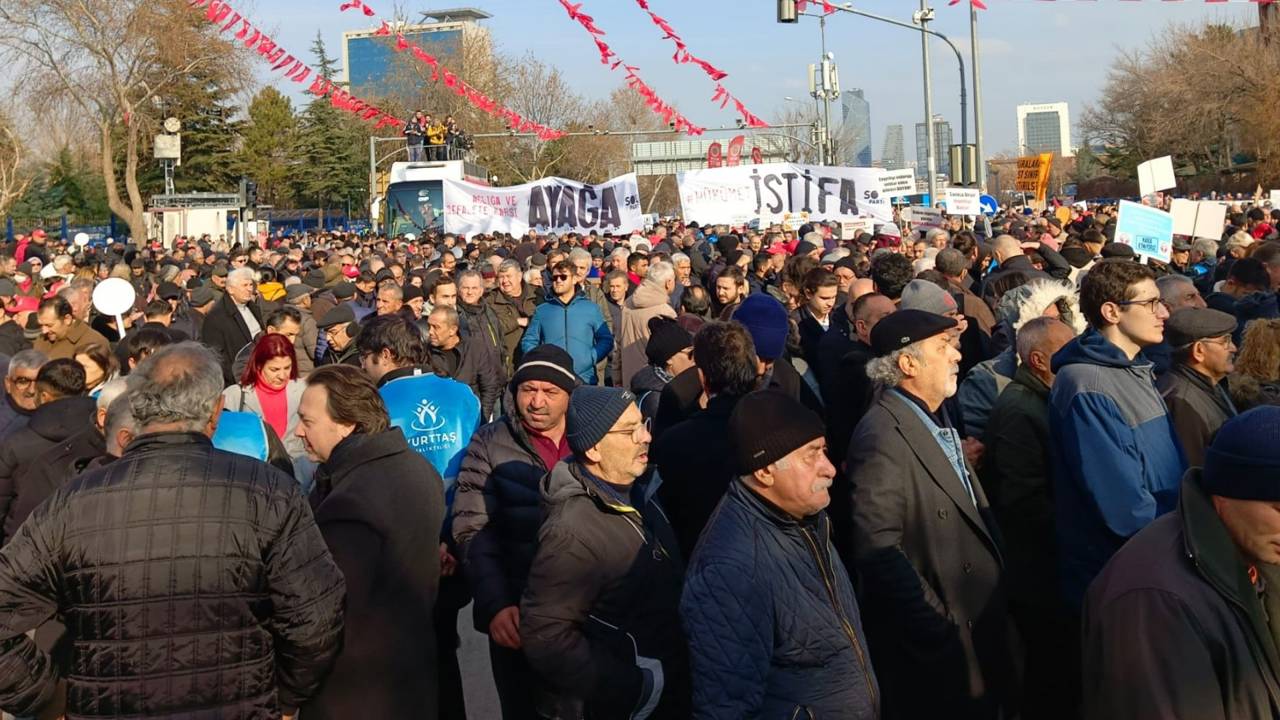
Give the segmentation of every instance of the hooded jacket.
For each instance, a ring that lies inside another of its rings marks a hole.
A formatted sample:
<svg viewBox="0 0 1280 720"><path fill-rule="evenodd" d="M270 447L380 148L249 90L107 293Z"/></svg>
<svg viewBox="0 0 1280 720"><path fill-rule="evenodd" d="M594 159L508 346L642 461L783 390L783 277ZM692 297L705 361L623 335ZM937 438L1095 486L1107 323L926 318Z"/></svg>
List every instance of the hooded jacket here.
<svg viewBox="0 0 1280 720"><path fill-rule="evenodd" d="M689 718L689 686L687 650L678 610L684 569L670 526L652 497L620 502L606 497L599 482L576 462L559 462L541 483L544 520L521 606L520 636L527 661L549 685L561 713L578 713L601 720L631 718L641 709L654 707L650 718ZM648 495L644 485L632 487L632 496Z"/></svg>
<svg viewBox="0 0 1280 720"><path fill-rule="evenodd" d="M91 426L96 409L96 402L90 397L74 396L53 401L37 408L32 414L28 426L15 432L0 445L0 515L3 519L3 542L8 543L25 517L18 517L15 511L16 506L34 507L27 498L19 499L20 492L34 490L18 482L34 465L36 460L45 452Z"/></svg>
<svg viewBox="0 0 1280 720"><path fill-rule="evenodd" d="M1154 384L1152 364L1139 356L1133 360L1092 328L1063 347L1052 359L1055 380L1050 397L1050 430L1062 587L1069 607L1079 607L1086 588L1116 550L1152 520L1175 509L1180 479L1186 468L1186 460L1163 401Z"/></svg>
<svg viewBox="0 0 1280 720"><path fill-rule="evenodd" d="M575 372L585 384L596 384L596 363L606 358L613 347L614 339L605 320L598 307L579 288L567 304L550 292L545 301L536 309L520 344L523 354L544 343L556 345L566 350L573 359Z"/></svg>
<svg viewBox="0 0 1280 720"><path fill-rule="evenodd" d="M645 351L649 335L648 321L654 317L676 318L676 313L668 303L669 297L663 288L655 286L648 281L640 285L624 303L617 341L620 345L620 354L622 387L630 387L632 377L648 364Z"/></svg>
<svg viewBox="0 0 1280 720"><path fill-rule="evenodd" d="M656 416L662 390L673 378L666 370L653 365L647 365L633 376L630 389L637 399L637 404L643 416L647 419L651 419Z"/></svg>

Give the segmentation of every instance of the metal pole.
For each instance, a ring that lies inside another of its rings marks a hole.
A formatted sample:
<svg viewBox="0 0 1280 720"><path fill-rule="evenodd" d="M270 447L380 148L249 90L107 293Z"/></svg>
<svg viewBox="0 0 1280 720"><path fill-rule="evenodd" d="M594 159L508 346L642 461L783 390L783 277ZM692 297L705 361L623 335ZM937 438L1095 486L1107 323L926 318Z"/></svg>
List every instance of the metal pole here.
<svg viewBox="0 0 1280 720"><path fill-rule="evenodd" d="M936 146L934 134L933 116L931 92L931 77L930 58L927 33L921 33L924 87L924 103L926 138L926 161L927 185L929 192L931 206L936 206L938 199L936 192ZM918 16L921 27L927 30L928 14L927 0L920 0L920 12Z"/></svg>
<svg viewBox="0 0 1280 720"><path fill-rule="evenodd" d="M824 122L822 143L825 160L824 165L832 165L836 164L832 148L831 134L830 93L826 85L831 78L830 63L827 53L825 38L825 15L820 20L822 60L820 65L823 73L823 80L821 88L824 110Z"/></svg>
<svg viewBox="0 0 1280 720"><path fill-rule="evenodd" d="M971 51L975 128L975 157L978 164L977 173L978 188L985 193L987 189L986 167L983 152L983 121L982 100L980 80L980 54L979 39L977 29L977 8L971 2L970 9Z"/></svg>

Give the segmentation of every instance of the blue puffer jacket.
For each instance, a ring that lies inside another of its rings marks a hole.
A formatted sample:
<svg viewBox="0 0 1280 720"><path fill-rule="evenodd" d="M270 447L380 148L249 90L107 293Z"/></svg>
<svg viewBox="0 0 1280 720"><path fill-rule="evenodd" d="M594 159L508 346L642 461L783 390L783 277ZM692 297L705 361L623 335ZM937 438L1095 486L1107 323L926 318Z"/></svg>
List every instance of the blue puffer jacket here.
<svg viewBox="0 0 1280 720"><path fill-rule="evenodd" d="M544 343L554 344L566 350L573 359L575 371L585 384L596 384L595 364L608 356L613 346L614 338L598 306L594 303L579 289L567 305L553 294L549 293L545 302L538 306L521 340L521 350L525 353Z"/></svg>
<svg viewBox="0 0 1280 720"><path fill-rule="evenodd" d="M1062 347L1051 363L1056 374L1050 397L1050 430L1061 577L1065 597L1072 607L1079 608L1089 584L1124 542L1157 517L1176 509L1181 478L1187 463L1163 400L1154 385L1153 365L1140 355L1134 361L1093 329Z"/></svg>
<svg viewBox="0 0 1280 720"><path fill-rule="evenodd" d="M772 507L738 482L733 482L708 524L693 555L681 601L681 613L691 654L694 690L694 719L878 718L879 690L867 651L857 604L848 575L829 542L830 524L825 512L799 522Z"/></svg>

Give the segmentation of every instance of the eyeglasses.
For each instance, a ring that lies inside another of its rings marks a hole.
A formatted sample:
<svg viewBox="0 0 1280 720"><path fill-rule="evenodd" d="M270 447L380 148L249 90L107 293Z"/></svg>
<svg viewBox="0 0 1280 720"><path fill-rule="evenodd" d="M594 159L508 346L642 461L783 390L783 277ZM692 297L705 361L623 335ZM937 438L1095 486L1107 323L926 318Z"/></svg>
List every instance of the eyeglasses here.
<svg viewBox="0 0 1280 720"><path fill-rule="evenodd" d="M1226 349L1230 349L1235 347L1235 344L1233 340L1230 336L1223 336L1223 337L1211 339L1202 339L1197 342L1218 345Z"/></svg>
<svg viewBox="0 0 1280 720"><path fill-rule="evenodd" d="M1114 304L1121 306L1144 306L1153 314L1157 313L1157 309L1161 302L1161 298L1157 297L1144 300L1119 301Z"/></svg>
<svg viewBox="0 0 1280 720"><path fill-rule="evenodd" d="M15 386L21 388L25 388L30 386L37 381L35 378L23 377L20 376L16 377L11 377L7 379Z"/></svg>
<svg viewBox="0 0 1280 720"><path fill-rule="evenodd" d="M565 274L557 274L552 276L553 281L565 281L571 278L570 276Z"/></svg>
<svg viewBox="0 0 1280 720"><path fill-rule="evenodd" d="M641 423L629 428L608 431L606 434L620 434L629 433L633 441L637 443L642 442L642 434L649 434L652 426L652 419L646 419Z"/></svg>

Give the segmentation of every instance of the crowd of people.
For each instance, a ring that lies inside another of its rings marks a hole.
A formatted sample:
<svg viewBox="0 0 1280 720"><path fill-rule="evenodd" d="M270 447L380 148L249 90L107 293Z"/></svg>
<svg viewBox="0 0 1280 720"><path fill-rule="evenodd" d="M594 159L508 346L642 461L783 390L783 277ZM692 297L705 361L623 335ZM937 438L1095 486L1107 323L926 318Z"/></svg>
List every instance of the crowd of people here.
<svg viewBox="0 0 1280 720"><path fill-rule="evenodd" d="M447 115L443 120L433 119L432 115L419 110L406 122L402 133L405 137L409 162L456 160L461 158L462 151L469 149L472 142L469 136L461 130L452 115Z"/></svg>
<svg viewBox="0 0 1280 720"><path fill-rule="evenodd" d="M0 708L19 717L466 718L457 617L469 603L475 631L486 636L502 718L1271 718L1280 702L1280 398L1280 211L1234 206L1220 238L1177 238L1169 263L1140 258L1115 239L1116 208L1084 206L1025 213L1007 209L973 229L960 217L926 229L899 222L843 239L832 225L755 229L668 221L626 238L554 234L398 237L326 233L229 246L223 238L178 238L172 246L76 248L37 232L0 251L0 350L5 394L0 420ZM94 309L93 290L109 277L132 283L137 302L119 321Z"/></svg>

